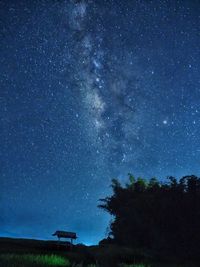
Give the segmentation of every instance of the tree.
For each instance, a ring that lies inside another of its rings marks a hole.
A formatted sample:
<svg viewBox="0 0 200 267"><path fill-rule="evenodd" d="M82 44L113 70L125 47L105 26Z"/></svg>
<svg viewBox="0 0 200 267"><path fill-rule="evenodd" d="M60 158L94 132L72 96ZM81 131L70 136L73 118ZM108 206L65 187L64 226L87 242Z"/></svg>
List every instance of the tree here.
<svg viewBox="0 0 200 267"><path fill-rule="evenodd" d="M113 237L113 241L118 244L132 247L151 250L155 253L159 252L160 256L164 255L179 256L181 259L182 255L189 258L199 257L198 245L200 241L200 178L193 175L182 177L179 181L173 177L168 177L168 182L160 183L155 177L147 181L141 178L135 179L132 174L129 174L129 183L124 187L119 183L117 179L112 180L113 195L101 200L99 207L110 213L115 218L110 226L110 233Z"/></svg>

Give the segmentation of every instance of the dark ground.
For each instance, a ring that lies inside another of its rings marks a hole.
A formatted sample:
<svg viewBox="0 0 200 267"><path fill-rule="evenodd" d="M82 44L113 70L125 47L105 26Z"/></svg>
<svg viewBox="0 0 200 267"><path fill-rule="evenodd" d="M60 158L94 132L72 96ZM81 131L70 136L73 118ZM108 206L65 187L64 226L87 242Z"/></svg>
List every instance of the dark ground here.
<svg viewBox="0 0 200 267"><path fill-rule="evenodd" d="M98 267L117 267L119 263L133 264L140 263L148 263L153 261L149 257L140 251L134 251L131 249L123 247L119 247L114 245L92 246L88 247L81 244L75 245L72 247L66 247L65 243L61 242L60 247L56 241L47 241L27 239L0 238L0 255L10 254L25 255L23 254L46 255L57 255L65 257L75 264L82 264L78 266L89 266L89 264L95 264L91 266ZM180 263L178 264L172 264L168 262L160 264L161 263L153 263L149 265L131 265L131 267L139 266L158 267L199 267L200 265L196 264L192 265Z"/></svg>

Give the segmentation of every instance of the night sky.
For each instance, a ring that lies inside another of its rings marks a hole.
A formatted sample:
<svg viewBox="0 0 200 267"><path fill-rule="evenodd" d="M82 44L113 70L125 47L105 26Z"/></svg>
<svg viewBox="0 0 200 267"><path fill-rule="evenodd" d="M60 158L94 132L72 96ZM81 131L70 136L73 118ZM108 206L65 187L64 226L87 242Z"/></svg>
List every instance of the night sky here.
<svg viewBox="0 0 200 267"><path fill-rule="evenodd" d="M127 182L127 173L131 172L136 176L148 178L155 176L160 179L165 179L169 174L178 177L191 174L200 175L200 12L200 0L87 0L5 0L0 2L0 134L0 236L52 239L51 234L56 230L76 231L79 238L77 242L88 244L95 244L106 235L110 217L104 212L97 208L98 200L111 194L110 182L116 176L123 183Z"/></svg>

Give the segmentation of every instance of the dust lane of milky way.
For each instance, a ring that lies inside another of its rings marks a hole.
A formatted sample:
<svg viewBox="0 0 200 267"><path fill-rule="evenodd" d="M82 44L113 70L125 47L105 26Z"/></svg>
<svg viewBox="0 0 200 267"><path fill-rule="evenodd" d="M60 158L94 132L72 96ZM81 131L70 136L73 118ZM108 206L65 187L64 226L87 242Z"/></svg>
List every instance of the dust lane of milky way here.
<svg viewBox="0 0 200 267"><path fill-rule="evenodd" d="M126 182L128 172L148 178L155 176L162 180L168 175L180 176L190 174L199 175L200 143L198 136L200 128L200 73L199 69L200 55L199 50L200 4L196 1L179 1L172 0L160 1L130 0L125 2L120 0L44 1L10 0L12 1L0 1L1 71L0 108L0 171L0 235L5 236L49 239L56 229L76 231L79 237L78 242L89 244L95 244L106 235L110 217L97 208L98 199L111 194L110 182L113 177L118 177L122 184Z"/></svg>

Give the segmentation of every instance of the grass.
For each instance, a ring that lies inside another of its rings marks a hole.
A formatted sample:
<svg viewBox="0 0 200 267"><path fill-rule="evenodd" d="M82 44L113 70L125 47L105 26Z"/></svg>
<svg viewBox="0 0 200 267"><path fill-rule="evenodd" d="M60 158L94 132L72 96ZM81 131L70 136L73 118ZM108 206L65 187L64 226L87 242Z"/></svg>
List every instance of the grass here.
<svg viewBox="0 0 200 267"><path fill-rule="evenodd" d="M1 266L8 267L19 267L17 266L24 267L30 267L34 266L41 267L59 267L61 266L66 267L70 266L70 264L69 260L63 257L56 255L44 255L24 254L20 255L16 254L1 254L0 257L0 261L3 265Z"/></svg>
<svg viewBox="0 0 200 267"><path fill-rule="evenodd" d="M196 267L198 266L190 265L184 265L186 264L182 265L172 264L168 263L170 264L155 263L151 265L146 264L148 265L139 264L139 265L137 264L133 265L135 264L131 265L122 265L122 267Z"/></svg>
<svg viewBox="0 0 200 267"><path fill-rule="evenodd" d="M138 264L130 264L132 265L121 264L120 267L152 267L150 265Z"/></svg>
<svg viewBox="0 0 200 267"><path fill-rule="evenodd" d="M94 264L90 264L86 265L81 263L70 263L70 261L64 256L62 256L54 254L24 254L11 253L7 254L0 254L0 266L3 267L102 267L105 265ZM153 265L145 264L120 264L119 267L159 267L163 266L168 267L182 267L184 266L172 265L163 265L157 264Z"/></svg>
<svg viewBox="0 0 200 267"><path fill-rule="evenodd" d="M200 266L199 264L178 264L164 263L152 262L152 259L149 259L147 254L145 254L141 251L137 250L133 250L129 248L116 246L117 245L97 246L88 247L76 245L72 250L67 250L66 248L62 247L58 249L56 242L50 241L27 240L21 239L16 239L0 238L0 267L114 267L184 267L196 267Z"/></svg>
<svg viewBox="0 0 200 267"><path fill-rule="evenodd" d="M13 253L9 254L0 254L0 261L1 265L0 266L7 267L63 267L83 267L86 265L80 264L82 263L76 264L71 264L69 260L66 258L58 255L50 254L52 255L25 254L18 254ZM123 264L121 264L120 267L151 267L150 265L136 264L129 265ZM94 264L90 264L86 266L88 267L99 267L99 264L98 266Z"/></svg>

